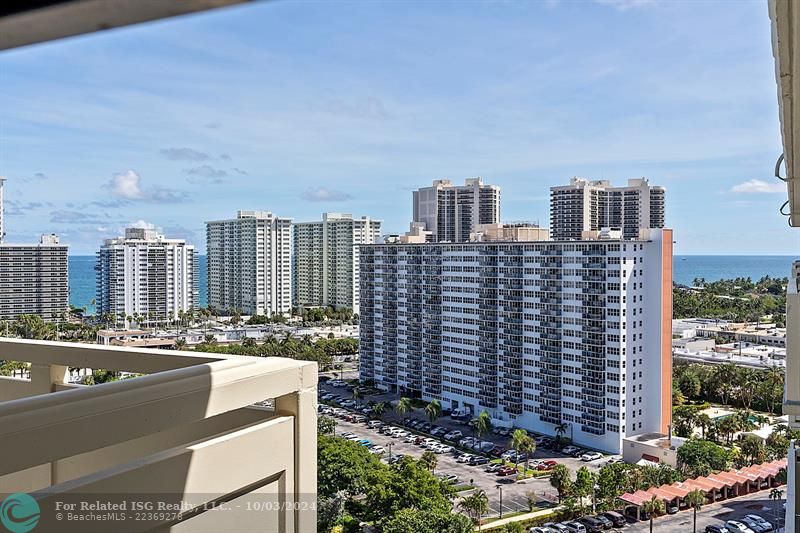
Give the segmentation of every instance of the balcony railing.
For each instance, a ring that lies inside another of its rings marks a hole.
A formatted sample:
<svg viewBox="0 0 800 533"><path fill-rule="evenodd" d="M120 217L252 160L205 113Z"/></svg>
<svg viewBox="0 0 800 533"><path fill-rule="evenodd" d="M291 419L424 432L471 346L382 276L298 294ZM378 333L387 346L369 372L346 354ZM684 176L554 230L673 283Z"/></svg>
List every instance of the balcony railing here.
<svg viewBox="0 0 800 533"><path fill-rule="evenodd" d="M42 511L37 531L92 531L109 530L109 523L56 522L55 502L117 499L148 500L182 505L180 513L153 513L146 522L112 522L113 531L163 531L250 530L306 532L315 530L317 364L281 358L256 358L0 338L0 359L30 362L30 379L0 377L0 494L26 492L36 499ZM129 372L146 375L92 386L67 383L71 367ZM251 500L259 512L244 511ZM221 513L216 507L234 511Z"/></svg>

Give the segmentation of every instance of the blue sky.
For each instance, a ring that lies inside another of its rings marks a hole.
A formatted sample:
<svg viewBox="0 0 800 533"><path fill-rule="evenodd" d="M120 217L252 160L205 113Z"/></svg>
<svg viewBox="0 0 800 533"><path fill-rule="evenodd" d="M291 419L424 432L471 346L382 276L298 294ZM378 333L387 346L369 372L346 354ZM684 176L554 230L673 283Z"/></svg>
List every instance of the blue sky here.
<svg viewBox="0 0 800 533"><path fill-rule="evenodd" d="M676 229L676 253L790 254L800 250L800 239L777 211L787 194L770 174L781 150L767 8L765 2L693 2L633 0L510 2L312 2L292 1L257 3L0 53L0 174L7 175L8 241L30 241L42 232L60 232L75 254L94 253L103 238L115 235L127 224L154 224L171 236L188 238L204 251L204 220L233 216L237 209L265 209L300 221L318 219L324 210L383 218L386 232L404 232L411 217L411 190L444 176L459 182L474 175L501 186L503 219L548 221L547 189L576 175L619 182L642 175L668 188L668 224Z"/></svg>

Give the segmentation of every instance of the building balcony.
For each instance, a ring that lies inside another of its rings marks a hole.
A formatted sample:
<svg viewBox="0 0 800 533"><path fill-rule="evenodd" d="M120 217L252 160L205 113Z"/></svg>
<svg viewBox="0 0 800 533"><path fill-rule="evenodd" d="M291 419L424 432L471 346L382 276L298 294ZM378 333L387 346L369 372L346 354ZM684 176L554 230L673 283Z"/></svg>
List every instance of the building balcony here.
<svg viewBox="0 0 800 533"><path fill-rule="evenodd" d="M114 531L210 531L257 530L305 532L315 530L316 458L317 364L281 358L256 358L0 338L0 359L30 362L29 379L0 376L0 445L4 454L0 466L0 493L29 493L42 508L38 531L95 531L84 523L57 523L55 502L106 501L119 503L132 500L180 506L180 513L152 513L151 521L115 524ZM68 383L69 368L103 369L134 373L137 377L91 386ZM222 506L233 511L221 512L213 508ZM247 505L261 512L246 512Z"/></svg>

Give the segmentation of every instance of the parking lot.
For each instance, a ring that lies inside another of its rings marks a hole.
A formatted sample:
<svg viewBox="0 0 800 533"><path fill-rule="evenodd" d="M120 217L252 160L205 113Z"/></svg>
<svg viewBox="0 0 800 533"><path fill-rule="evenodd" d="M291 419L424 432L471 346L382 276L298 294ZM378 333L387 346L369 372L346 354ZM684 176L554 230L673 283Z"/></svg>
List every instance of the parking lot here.
<svg viewBox="0 0 800 533"><path fill-rule="evenodd" d="M502 499L502 514L529 510L528 498L531 494L537 502L537 507L548 506L557 501L556 491L550 486L548 477L516 481L515 475L501 476L485 471L487 465L471 466L456 461L457 456L469 450L437 454L438 462L434 473L438 475L453 475L457 477L455 484L461 487L468 485L484 490L489 498L490 516L500 516ZM367 427L365 423L352 423L336 417L336 434L350 433L385 448L384 459L388 458L389 454L403 454L418 459L426 449L417 445L405 442L403 438L394 438ZM612 456L608 456L588 463L552 450L538 449L531 460L554 460L574 470L584 466L595 471ZM401 422L402 418L426 420L421 409L399 416L388 407L382 419L385 423L406 429L418 435L422 433L403 426ZM453 420L448 417L443 417L435 421L435 425L451 430L459 430L466 436L472 436L472 430L467 424ZM344 387L336 387L323 382L320 386L321 394L330 393L349 399L351 393ZM481 440L491 441L504 449L508 447L509 437L496 435L481 436ZM358 404L366 405L368 401L387 401L396 399L385 395L372 395L361 399Z"/></svg>

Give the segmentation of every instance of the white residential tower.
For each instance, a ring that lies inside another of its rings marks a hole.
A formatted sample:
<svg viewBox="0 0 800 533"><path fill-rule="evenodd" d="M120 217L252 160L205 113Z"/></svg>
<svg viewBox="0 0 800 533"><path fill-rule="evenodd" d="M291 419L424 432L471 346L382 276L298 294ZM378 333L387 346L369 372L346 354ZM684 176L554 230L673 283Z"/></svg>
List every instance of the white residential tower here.
<svg viewBox="0 0 800 533"><path fill-rule="evenodd" d="M294 286L293 297L294 305L348 307L358 314L359 302L359 264L358 245L378 243L380 236L382 222L365 216L355 220L351 214L333 213L325 213L320 222L295 223L293 231L294 263L293 278Z"/></svg>
<svg viewBox="0 0 800 533"><path fill-rule="evenodd" d="M234 310L247 315L262 315L283 314L291 311L292 288L291 242L291 219L279 217L267 211L239 211L236 218L207 222L208 296L208 304L224 313Z"/></svg>
<svg viewBox="0 0 800 533"><path fill-rule="evenodd" d="M624 240L607 233L605 239L589 241L478 242L443 244L386 244L361 247L360 364L361 380L373 379L377 387L428 401L437 398L445 408L462 409L475 415L486 409L495 425L519 427L551 435L563 428L576 444L620 454L624 437L653 432L667 434L671 411L672 230L650 230L644 239Z"/></svg>
<svg viewBox="0 0 800 533"><path fill-rule="evenodd" d="M195 249L184 240L168 239L153 229L127 228L123 237L106 240L97 254L97 309L100 314L114 314L119 322L128 323L127 317L137 316L149 320L177 320L181 312L186 312L198 305L198 292Z"/></svg>

